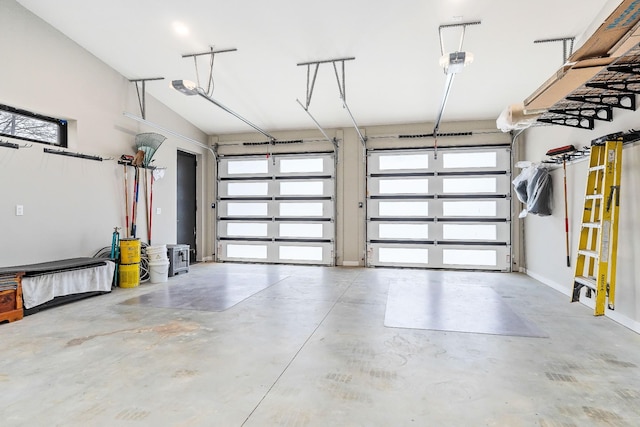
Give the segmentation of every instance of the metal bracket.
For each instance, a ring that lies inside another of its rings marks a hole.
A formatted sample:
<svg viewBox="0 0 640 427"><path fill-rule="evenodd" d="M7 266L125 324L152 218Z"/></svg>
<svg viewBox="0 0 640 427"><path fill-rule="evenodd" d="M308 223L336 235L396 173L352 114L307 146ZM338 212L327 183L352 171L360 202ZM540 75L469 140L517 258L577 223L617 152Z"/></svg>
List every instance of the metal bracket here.
<svg viewBox="0 0 640 427"><path fill-rule="evenodd" d="M590 118L598 120L607 121L613 121L613 111L612 107L608 106L594 106L592 107L571 108L563 109L550 109L548 113L553 113L563 115L582 118Z"/></svg>
<svg viewBox="0 0 640 427"><path fill-rule="evenodd" d="M139 104L141 112L141 117L146 120L146 82L149 81L164 80L164 77L153 77L155 78L132 79L128 81L135 83ZM139 83L141 83L141 87L140 89Z"/></svg>
<svg viewBox="0 0 640 427"><path fill-rule="evenodd" d="M481 21L472 21L470 22L458 23L452 24L448 24L440 25L438 29L439 33L439 38L441 50L441 55L445 55L445 51L444 46L442 34L442 29L458 27L462 27L462 31L458 49L458 52L462 51L462 47L464 39L466 28L468 26L481 24Z"/></svg>
<svg viewBox="0 0 640 427"><path fill-rule="evenodd" d="M572 101L602 105L635 111L636 109L636 103L635 94L622 94L591 95L571 96L567 96L565 99ZM626 106L624 103L626 100Z"/></svg>
<svg viewBox="0 0 640 427"><path fill-rule="evenodd" d="M557 42L563 42L563 59L562 64L566 63L568 59L573 53L573 48L575 37L561 37L563 38L558 38L544 39L534 40L534 44L546 43ZM566 45L569 43L569 46Z"/></svg>
<svg viewBox="0 0 640 427"><path fill-rule="evenodd" d="M636 94L640 93L640 88L636 89L631 88L631 85L640 85L640 80L628 80L624 81L617 81L595 82L591 82L585 83L586 88L587 87L598 89L616 91L628 94L628 93L632 93Z"/></svg>
<svg viewBox="0 0 640 427"><path fill-rule="evenodd" d="M333 143L336 150L338 149L337 138L330 138L323 129L318 122L309 111L309 108L320 64L332 63L335 73L341 100L353 124L361 142L365 147L367 139L361 132L357 124L353 115L350 110L346 101L346 84L345 61L355 60L355 57L346 57L333 59L298 63L297 66L307 66L307 80L306 101L304 105L298 100L296 100L310 117L317 127L327 140ZM337 63L341 64L342 76L338 71ZM311 77L311 67L314 66L313 77Z"/></svg>
<svg viewBox="0 0 640 427"><path fill-rule="evenodd" d="M539 122L565 126L583 129L594 130L594 122L593 118L585 117L580 118L576 117L560 117L548 118L542 117L537 120Z"/></svg>
<svg viewBox="0 0 640 427"><path fill-rule="evenodd" d="M611 65L607 67L607 70L612 72L616 72L634 75L640 75L640 64L636 65Z"/></svg>
<svg viewBox="0 0 640 427"><path fill-rule="evenodd" d="M213 73L213 69L215 54L221 53L232 52L237 51L237 48L233 48L214 50L214 47L212 46L209 51L202 52L190 54L186 54L182 55L182 58L188 58L192 57L194 61L194 65L196 74L196 82L198 87L202 87L200 83L197 58L201 56L210 56L209 67L209 73L208 77L207 88L205 94L210 97L213 95L214 88Z"/></svg>

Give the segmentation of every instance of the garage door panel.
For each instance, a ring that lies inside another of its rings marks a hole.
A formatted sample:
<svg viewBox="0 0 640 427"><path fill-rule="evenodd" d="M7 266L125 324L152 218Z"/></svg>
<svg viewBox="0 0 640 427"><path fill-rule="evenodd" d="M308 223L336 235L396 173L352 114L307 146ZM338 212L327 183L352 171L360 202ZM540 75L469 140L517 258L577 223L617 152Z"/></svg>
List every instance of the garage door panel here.
<svg viewBox="0 0 640 427"><path fill-rule="evenodd" d="M381 195L426 195L433 194L429 192L430 179L431 181L434 177L421 176L416 177L373 177L368 180L368 188L371 194Z"/></svg>
<svg viewBox="0 0 640 427"><path fill-rule="evenodd" d="M325 218L332 217L333 201L329 200L300 200L292 201L288 201L278 201L273 204L277 213L276 215L281 218Z"/></svg>
<svg viewBox="0 0 640 427"><path fill-rule="evenodd" d="M334 215L335 167L333 154L289 154L285 155L273 155L266 159L254 156L227 157L219 160L217 226L218 260L229 261L333 265L335 234Z"/></svg>
<svg viewBox="0 0 640 427"><path fill-rule="evenodd" d="M475 198L464 199L456 198L441 198L437 204L434 203L432 207L432 216L439 218L509 218L510 214L511 204L509 198L483 198L479 199Z"/></svg>
<svg viewBox="0 0 640 427"><path fill-rule="evenodd" d="M430 266L430 258L433 247L428 245L417 245L409 247L399 244L370 244L368 248L368 259L373 261L372 265L394 267L421 267L425 268Z"/></svg>
<svg viewBox="0 0 640 427"><path fill-rule="evenodd" d="M278 262L285 263L312 264L322 264L324 259L332 258L333 254L332 245L328 243L298 242L279 242L274 243L277 254Z"/></svg>
<svg viewBox="0 0 640 427"><path fill-rule="evenodd" d="M333 176L334 170L334 163L332 157L324 155L318 155L316 156L310 155L303 158L299 156L279 156L275 158L275 176L285 176L289 177L296 176L311 176L315 175L322 176Z"/></svg>
<svg viewBox="0 0 640 427"><path fill-rule="evenodd" d="M218 203L218 212L220 217L252 218L261 217L271 218L274 214L270 205L269 201L258 201L236 200L232 201L228 200L223 200Z"/></svg>
<svg viewBox="0 0 640 427"><path fill-rule="evenodd" d="M219 221L219 236L225 238L267 238L270 236L270 232L269 228L271 224L271 221Z"/></svg>
<svg viewBox="0 0 640 427"><path fill-rule="evenodd" d="M333 197L334 191L334 187L333 180L327 179L308 178L306 179L293 179L279 180L275 182L276 188L276 195L286 197Z"/></svg>
<svg viewBox="0 0 640 427"><path fill-rule="evenodd" d="M259 176L263 176L267 177L271 175L269 158L261 157L246 157L248 158L236 159L221 158L218 164L220 176L227 177L240 178L247 177L254 178Z"/></svg>
<svg viewBox="0 0 640 427"><path fill-rule="evenodd" d="M369 265L387 267L406 267L439 268L473 270L505 271L510 266L510 247L505 245L479 245L475 246L461 245L448 245L444 246L438 245L418 244L409 246L395 243L369 243L367 252Z"/></svg>
<svg viewBox="0 0 640 427"><path fill-rule="evenodd" d="M290 222L288 221L276 223L277 229L274 234L279 238L304 239L313 239L332 240L335 235L335 230L334 223L330 221L316 222Z"/></svg>
<svg viewBox="0 0 640 427"><path fill-rule="evenodd" d="M430 200L421 199L389 199L385 200L377 199L369 199L367 203L367 215L371 218L400 218L404 217L419 218L428 218L429 216Z"/></svg>
<svg viewBox="0 0 640 427"><path fill-rule="evenodd" d="M230 261L253 262L267 262L269 258L269 250L270 243L264 242L226 242L222 241L219 246L219 254L222 259Z"/></svg>
<svg viewBox="0 0 640 427"><path fill-rule="evenodd" d="M397 151L399 152L371 152L368 156L368 163L370 164L369 173L373 175L383 173L388 173L400 172L411 173L424 172L429 169L429 165L431 160L429 153L424 152L422 153Z"/></svg>
<svg viewBox="0 0 640 427"><path fill-rule="evenodd" d="M510 194L510 181L504 179L504 174L496 175L482 175L472 176L468 175L458 176L439 176L438 179L433 181L433 185L437 186L433 189L438 193L444 195L491 195L500 194L505 195Z"/></svg>
<svg viewBox="0 0 640 427"><path fill-rule="evenodd" d="M454 152L450 151L441 153L441 170L446 173L457 172L462 172L466 173L471 172L500 171L505 171L505 165L510 164L510 151L502 149L498 150L474 149L461 149Z"/></svg>
<svg viewBox="0 0 640 427"><path fill-rule="evenodd" d="M467 147L463 149L449 148L443 149L438 159L434 159L432 150L393 150L369 152L367 158L367 265L436 268L493 270L508 271L510 267L510 219L511 215L510 150L505 147Z"/></svg>
<svg viewBox="0 0 640 427"><path fill-rule="evenodd" d="M443 266L447 268L468 269L481 269L505 271L510 265L510 246L480 246L476 247L462 246L452 246L448 247L440 247Z"/></svg>
<svg viewBox="0 0 640 427"><path fill-rule="evenodd" d="M218 197L223 198L265 198L270 196L274 191L275 184L270 181L254 180L224 180L219 183L218 188Z"/></svg>
<svg viewBox="0 0 640 427"><path fill-rule="evenodd" d="M423 222L390 222L376 221L367 223L367 234L370 240L373 241L384 239L411 241L424 241L430 239L430 224Z"/></svg>

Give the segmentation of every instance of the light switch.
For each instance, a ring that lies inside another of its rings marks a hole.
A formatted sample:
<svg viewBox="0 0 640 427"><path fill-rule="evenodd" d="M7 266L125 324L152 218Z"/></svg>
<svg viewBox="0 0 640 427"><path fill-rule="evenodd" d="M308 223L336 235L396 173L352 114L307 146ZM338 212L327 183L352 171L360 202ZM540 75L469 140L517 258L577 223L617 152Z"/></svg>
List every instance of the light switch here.
<svg viewBox="0 0 640 427"><path fill-rule="evenodd" d="M16 216L20 216L24 215L24 210L23 205L16 205Z"/></svg>
<svg viewBox="0 0 640 427"><path fill-rule="evenodd" d="M156 214L159 215L160 215L162 211L161 208L157 207L159 208L156 208Z"/></svg>

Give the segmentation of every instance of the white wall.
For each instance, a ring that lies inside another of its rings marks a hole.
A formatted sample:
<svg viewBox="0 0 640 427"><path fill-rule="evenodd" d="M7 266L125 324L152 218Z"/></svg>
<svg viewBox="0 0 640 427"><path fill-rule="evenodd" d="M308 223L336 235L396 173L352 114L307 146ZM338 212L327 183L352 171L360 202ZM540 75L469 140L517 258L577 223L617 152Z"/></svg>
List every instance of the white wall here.
<svg viewBox="0 0 640 427"><path fill-rule="evenodd" d="M0 0L0 56L2 63L0 70L0 102L15 107L70 121L69 150L104 157L118 158L123 154L134 154L135 134L143 132L161 132L123 116L123 110L140 115L134 84L12 0ZM110 245L113 226L125 227L123 167L113 160L100 162L43 153L44 144L33 144L33 148L13 149L0 147L0 266L39 262L68 257L92 256L98 249ZM156 243L176 243L176 149L184 149L202 157L201 165L210 160L205 150L170 135L156 153L155 164L167 167L165 177L154 185L154 206L162 208L162 214L153 217L153 238ZM147 119L202 142L206 142L205 134L147 95ZM210 186L200 171L198 186L201 201L207 199ZM139 237L146 241L146 225L143 205L139 211ZM200 209L198 222L203 228L206 224L205 211ZM24 216L16 216L14 207L19 204L24 206ZM131 168L128 179L131 186L133 172ZM22 142L1 137L12 142Z"/></svg>
<svg viewBox="0 0 640 427"><path fill-rule="evenodd" d="M587 175L587 160L567 165L567 180L569 216L571 267L566 267L563 185L563 168L553 169L554 207L553 215L548 217L528 216L524 221L526 272L530 275L568 295L572 291L574 270ZM620 219L619 226L616 304L615 311L607 311L607 315L636 331L640 332L640 254L640 198L636 196L640 187L640 144L626 145L623 151L623 160ZM638 112L614 110L614 122L597 122L594 131L583 130L559 126L549 126L532 128L526 131L524 139L518 142L524 149L523 159L534 161L544 160L549 149L572 144L577 147L589 146L593 139L616 132L637 128L639 116Z"/></svg>

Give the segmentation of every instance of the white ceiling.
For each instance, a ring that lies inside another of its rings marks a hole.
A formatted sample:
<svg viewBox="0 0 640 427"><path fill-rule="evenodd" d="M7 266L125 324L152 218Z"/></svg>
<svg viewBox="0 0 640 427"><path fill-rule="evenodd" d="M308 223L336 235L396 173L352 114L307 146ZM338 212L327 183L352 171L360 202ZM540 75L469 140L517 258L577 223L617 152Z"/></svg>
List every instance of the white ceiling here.
<svg viewBox="0 0 640 427"><path fill-rule="evenodd" d="M463 49L474 53L475 61L456 77L442 121L495 119L507 105L521 102L562 65L562 43L533 44L533 40L574 36L584 38L619 1L593 0L324 0L194 0L172 1L142 0L113 0L97 2L82 0L17 0L24 6L129 79L164 77L164 81L146 83L148 92L209 135L250 131L248 126L200 97L187 97L170 88L168 83L174 79L197 80L193 58L183 59L182 55L217 49L237 48L236 52L216 54L213 72L215 85L214 98L268 131L314 128L313 123L296 102L297 98L304 102L306 89L306 69L296 63L354 56L355 60L345 62L347 102L359 126L435 121L443 93L445 76L438 62L440 55L438 29L440 25L481 20L482 24L467 27ZM324 128L352 126L341 104L335 74L330 64L320 66L310 110ZM461 28L443 29L445 52L457 50ZM206 86L209 59L202 56L198 62L201 86ZM178 21L189 29L188 35L180 36L173 29Z"/></svg>

